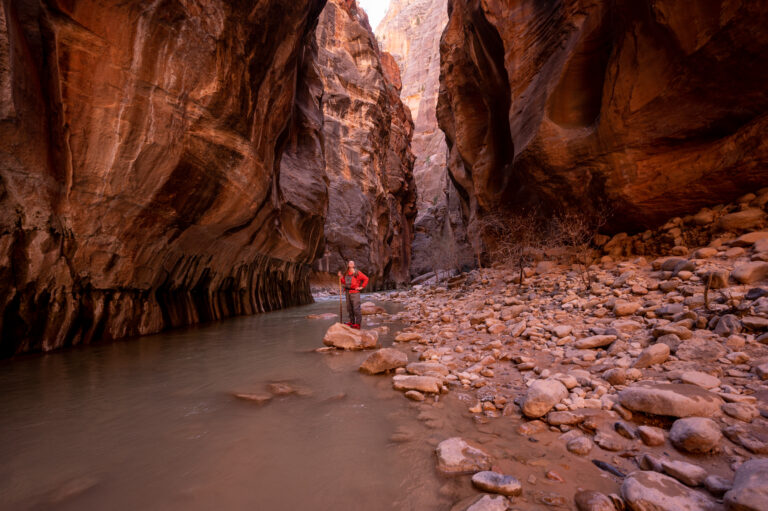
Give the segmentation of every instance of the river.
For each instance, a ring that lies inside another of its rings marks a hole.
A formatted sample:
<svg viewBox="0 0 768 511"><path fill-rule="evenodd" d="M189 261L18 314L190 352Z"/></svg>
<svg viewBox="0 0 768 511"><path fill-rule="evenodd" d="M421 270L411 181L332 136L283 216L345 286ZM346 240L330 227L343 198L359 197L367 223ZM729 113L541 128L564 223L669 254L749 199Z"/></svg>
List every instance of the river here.
<svg viewBox="0 0 768 511"><path fill-rule="evenodd" d="M434 438L416 417L413 404L391 389L391 378L361 375L356 369L368 353L315 354L330 320L307 320L307 314L338 311L338 303L332 300L270 313L245 317L130 340L0 361L0 505L3 509L112 510L159 509L349 510L436 509L446 506L436 496L441 483L434 470ZM309 396L281 396L262 406L234 398L231 392L263 392L267 383L286 380L309 391ZM391 334L383 336L383 344L391 344Z"/></svg>

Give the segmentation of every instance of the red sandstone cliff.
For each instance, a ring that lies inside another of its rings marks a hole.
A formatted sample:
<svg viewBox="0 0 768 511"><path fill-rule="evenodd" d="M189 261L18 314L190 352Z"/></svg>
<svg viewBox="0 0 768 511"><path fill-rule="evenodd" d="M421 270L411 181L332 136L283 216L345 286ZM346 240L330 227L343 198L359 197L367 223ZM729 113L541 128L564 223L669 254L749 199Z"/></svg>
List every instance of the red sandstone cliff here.
<svg viewBox="0 0 768 511"><path fill-rule="evenodd" d="M401 71L402 81L401 98L411 112L414 122L412 149L415 159L413 172L418 192L417 215L414 228L415 234L412 249L411 275L415 276L431 271L437 265L443 268L474 265L474 258L468 244L457 193L447 174L447 148L443 132L439 129L435 112L439 88L440 63L439 46L441 34L447 22L447 0L392 0L386 15L375 31L381 48L393 56Z"/></svg>
<svg viewBox="0 0 768 511"><path fill-rule="evenodd" d="M409 147L414 127L410 114L399 99L400 79L397 66L388 54L380 52L366 16L353 0L329 0L321 15L317 30L318 60L325 91L323 103L326 169L330 181L328 214L325 224L326 246L324 255L315 266L320 271L334 273L345 266L345 260L354 259L361 270L370 276L372 288L386 287L409 281L410 248L413 237L416 191L412 173L414 157Z"/></svg>
<svg viewBox="0 0 768 511"><path fill-rule="evenodd" d="M467 216L499 206L516 207L535 202L550 208L589 208L606 201L615 211L612 228L640 228L654 225L675 215L694 212L701 206L729 201L742 193L768 185L768 95L765 91L768 75L765 56L768 51L768 11L761 3L744 0L697 0L679 3L670 0L612 1L567 0L562 2L479 0L449 0L449 21L441 40L441 86L437 116L450 144L450 171L461 192Z"/></svg>
<svg viewBox="0 0 768 511"><path fill-rule="evenodd" d="M266 310L309 301L308 268L321 249L327 193L324 173L321 106L322 84L315 68L314 28L323 0L243 2L208 1L193 3L63 1L35 2L5 0L0 11L0 332L0 356L148 333L167 327Z"/></svg>

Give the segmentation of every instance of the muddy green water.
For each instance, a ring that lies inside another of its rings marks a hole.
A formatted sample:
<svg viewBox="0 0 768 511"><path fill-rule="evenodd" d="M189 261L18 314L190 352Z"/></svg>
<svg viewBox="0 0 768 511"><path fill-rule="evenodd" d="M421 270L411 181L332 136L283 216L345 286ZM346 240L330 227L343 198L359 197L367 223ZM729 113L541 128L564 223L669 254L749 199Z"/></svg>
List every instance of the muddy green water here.
<svg viewBox="0 0 768 511"><path fill-rule="evenodd" d="M317 354L310 350L320 346L323 333L333 320L306 320L306 314L338 311L338 301L325 302L126 341L0 362L0 509L109 509L113 510L162 509L347 510L438 509L446 506L435 499L440 482L434 472L433 447L423 440L410 403L391 389L391 378L364 376L355 371L366 353ZM262 407L233 398L231 391L258 392L274 380L291 380L312 390L311 397L283 396ZM411 441L396 443L390 437L405 427ZM391 335L383 338L384 345L391 343Z"/></svg>

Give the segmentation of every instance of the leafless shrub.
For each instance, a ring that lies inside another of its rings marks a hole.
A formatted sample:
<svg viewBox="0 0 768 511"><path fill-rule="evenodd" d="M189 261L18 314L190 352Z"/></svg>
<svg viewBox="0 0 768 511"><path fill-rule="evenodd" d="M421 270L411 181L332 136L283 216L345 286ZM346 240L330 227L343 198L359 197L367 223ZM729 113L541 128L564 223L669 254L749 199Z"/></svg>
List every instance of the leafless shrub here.
<svg viewBox="0 0 768 511"><path fill-rule="evenodd" d="M607 222L609 215L606 209L601 209L591 215L572 213L565 213L557 215L552 218L549 238L552 246L562 246L567 249L575 261L585 289L588 289L592 281L590 268L595 261L594 243L599 231Z"/></svg>
<svg viewBox="0 0 768 511"><path fill-rule="evenodd" d="M454 240L449 236L442 234L439 238L433 239L432 248L431 261L436 283L440 281L440 271L448 272L458 267L458 257L456 244Z"/></svg>
<svg viewBox="0 0 768 511"><path fill-rule="evenodd" d="M541 228L541 218L536 209L533 208L523 212L508 214L503 214L497 211L487 213L475 222L475 226L469 226L475 229L485 244L491 261L514 266L519 273L519 282L522 287L524 283L524 268L535 260L541 252L545 242Z"/></svg>

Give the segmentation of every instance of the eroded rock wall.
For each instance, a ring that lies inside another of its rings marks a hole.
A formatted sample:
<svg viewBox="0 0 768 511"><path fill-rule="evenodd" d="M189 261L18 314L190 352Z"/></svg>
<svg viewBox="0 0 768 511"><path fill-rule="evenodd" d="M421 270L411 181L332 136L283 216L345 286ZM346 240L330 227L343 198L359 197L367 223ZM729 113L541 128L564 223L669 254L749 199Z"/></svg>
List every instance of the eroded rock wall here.
<svg viewBox="0 0 768 511"><path fill-rule="evenodd" d="M401 71L402 83L401 98L410 110L414 123L412 148L415 158L413 173L418 192L417 208L418 212L415 223L415 235L412 248L411 275L415 277L433 270L438 266L442 269L474 265L474 258L467 241L467 235L461 213L458 195L447 174L447 159L448 151L443 132L437 127L436 108L439 86L440 64L439 46L440 37L448 20L447 0L392 0L386 15L375 31L381 48L393 56Z"/></svg>
<svg viewBox="0 0 768 511"><path fill-rule="evenodd" d="M323 103L326 169L330 182L328 215L325 224L326 246L324 255L316 264L317 271L334 273L345 267L345 261L352 259L371 279L370 287L374 289L394 286L409 281L410 248L413 237L416 191L412 173L414 157L410 149L413 127L410 113L400 100L400 78L398 68L390 56L380 51L365 14L353 0L329 0L321 16L317 31L319 54L318 60L325 91Z"/></svg>
<svg viewBox="0 0 768 511"><path fill-rule="evenodd" d="M0 17L0 356L161 331L166 327L267 310L310 301L307 271L321 249L327 194L324 172L321 103L322 83L315 67L314 27L324 3L320 0L242 2L57 1L33 2L3 0Z"/></svg>
<svg viewBox="0 0 768 511"><path fill-rule="evenodd" d="M497 207L523 207L535 202L550 210L567 209L590 210L605 202L614 212L608 228L637 230L659 224L676 215L695 212L701 206L726 202L768 183L768 96L765 92L768 69L763 63L768 46L768 12L761 3L744 0L700 0L677 2L670 0L556 1L449 0L449 20L441 41L441 85L437 116L450 146L449 167L469 218Z"/></svg>

